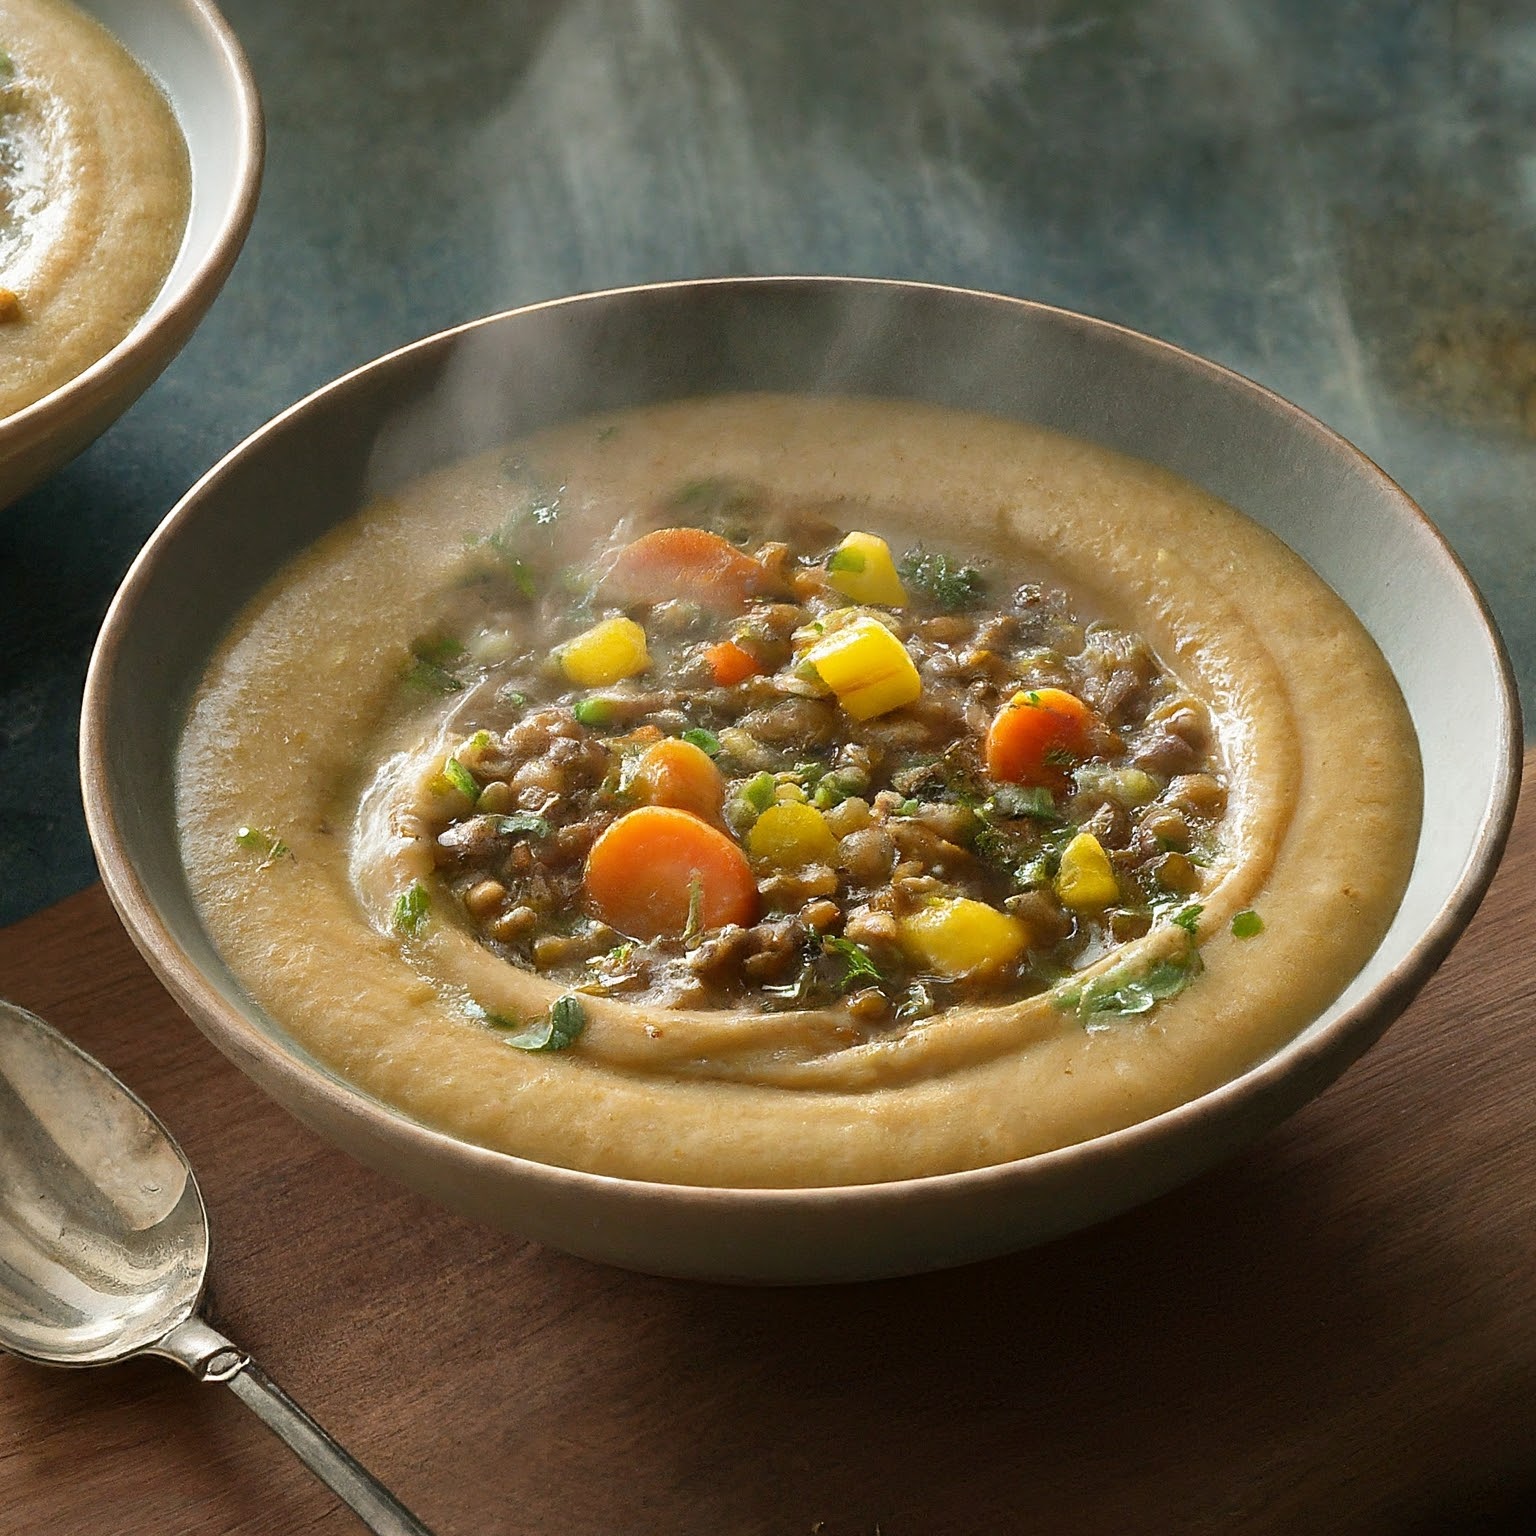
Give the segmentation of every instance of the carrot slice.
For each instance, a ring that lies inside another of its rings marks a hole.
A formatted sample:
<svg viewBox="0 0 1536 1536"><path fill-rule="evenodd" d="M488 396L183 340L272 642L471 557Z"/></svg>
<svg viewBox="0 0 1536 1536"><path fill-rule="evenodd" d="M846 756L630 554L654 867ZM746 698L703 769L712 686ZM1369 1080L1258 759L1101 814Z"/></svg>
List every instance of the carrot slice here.
<svg viewBox="0 0 1536 1536"><path fill-rule="evenodd" d="M718 535L698 528L679 527L654 530L622 548L600 587L606 600L621 604L652 603L684 597L714 612L737 612L746 606L748 598L763 589L765 574L760 564Z"/></svg>
<svg viewBox="0 0 1536 1536"><path fill-rule="evenodd" d="M657 742L642 753L629 780L629 786L642 800L651 805L668 806L691 813L709 822L719 822L725 795L725 783L716 765L701 748L686 740L668 738Z"/></svg>
<svg viewBox="0 0 1536 1536"><path fill-rule="evenodd" d="M995 715L984 743L987 772L996 781L1065 788L1070 765L1087 754L1092 716L1089 706L1072 694L1051 687L1017 692Z"/></svg>
<svg viewBox="0 0 1536 1536"><path fill-rule="evenodd" d="M724 640L706 648L703 654L717 686L731 686L755 675L759 675L763 669L751 653L734 641Z"/></svg>
<svg viewBox="0 0 1536 1536"><path fill-rule="evenodd" d="M728 835L686 811L664 806L645 806L622 815L601 834L588 853L584 882L587 905L596 916L621 932L639 939L681 935L688 929L691 909L699 928L708 929L731 923L750 925L758 915L758 894L751 868L741 848Z"/></svg>

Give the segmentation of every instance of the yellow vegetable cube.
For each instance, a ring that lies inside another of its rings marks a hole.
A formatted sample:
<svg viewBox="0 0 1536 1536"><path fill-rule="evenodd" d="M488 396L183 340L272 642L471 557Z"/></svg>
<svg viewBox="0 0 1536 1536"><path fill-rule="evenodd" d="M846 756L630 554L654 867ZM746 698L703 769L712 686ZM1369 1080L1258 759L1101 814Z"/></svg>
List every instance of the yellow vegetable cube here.
<svg viewBox="0 0 1536 1536"><path fill-rule="evenodd" d="M857 720L866 720L914 702L922 691L919 675L903 643L876 618L859 617L828 634L809 649L805 657L836 696L841 706Z"/></svg>
<svg viewBox="0 0 1536 1536"><path fill-rule="evenodd" d="M900 921L900 941L909 958L925 972L950 979L996 971L1017 959L1030 946L1031 932L1022 920L982 902L966 898L941 899Z"/></svg>
<svg viewBox="0 0 1536 1536"><path fill-rule="evenodd" d="M1074 912L1083 915L1101 911L1119 898L1118 882L1103 847L1090 833L1078 833L1063 850L1054 884L1057 896L1064 905Z"/></svg>
<svg viewBox="0 0 1536 1536"><path fill-rule="evenodd" d="M828 827L821 812L809 804L786 801L771 805L763 811L751 828L747 841L748 851L754 857L783 870L798 869L813 863L831 863L837 855L837 841Z"/></svg>
<svg viewBox="0 0 1536 1536"><path fill-rule="evenodd" d="M828 582L837 591L857 603L899 607L906 605L908 599L887 543L876 535L851 531L829 558L826 566Z"/></svg>
<svg viewBox="0 0 1536 1536"><path fill-rule="evenodd" d="M649 665L645 630L637 623L625 616L602 621L566 643L556 652L561 669L568 681L583 687L600 687L612 684L645 671Z"/></svg>

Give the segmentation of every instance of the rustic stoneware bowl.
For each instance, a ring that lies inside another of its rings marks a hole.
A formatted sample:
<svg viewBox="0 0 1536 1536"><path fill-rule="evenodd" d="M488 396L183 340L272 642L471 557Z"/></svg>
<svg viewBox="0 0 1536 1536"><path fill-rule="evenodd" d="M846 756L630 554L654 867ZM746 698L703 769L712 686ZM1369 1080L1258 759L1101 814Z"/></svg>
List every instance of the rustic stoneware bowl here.
<svg viewBox="0 0 1536 1536"><path fill-rule="evenodd" d="M298 1117L356 1156L458 1209L575 1253L652 1272L723 1279L794 1283L895 1275L962 1263L1042 1241L1151 1198L1252 1141L1318 1092L1381 1034L1445 955L1484 893L1507 834L1518 784L1521 732L1509 666L1483 604L1455 557L1413 503L1361 454L1316 421L1256 385L1175 348L1098 321L1025 302L921 285L814 278L721 280L602 293L499 315L420 342L338 380L270 423L210 472L169 516L130 571L106 621L87 682L82 743L85 802L105 884L131 934L172 993L217 1046ZM876 1185L787 1190L676 1187L576 1173L485 1150L420 1124L357 1091L295 1048L244 994L205 936L179 864L172 792L174 752L185 705L211 651L237 610L285 560L388 486L561 418L669 398L743 389L905 396L1043 423L1164 465L1240 507L1289 542L1350 602L1395 668L1426 754L1424 830L1406 899L1379 951L1334 1006L1280 1052L1217 1091L1135 1126L1066 1149L980 1170Z"/></svg>
<svg viewBox="0 0 1536 1536"><path fill-rule="evenodd" d="M262 169L264 134L260 101L244 55L228 24L209 0L75 0L125 46L164 91L187 143L191 162L192 196L187 229L175 262L159 294L130 332L105 355L59 388L0 421L0 509L18 497L87 446L141 395L182 348L222 287L241 248L254 215Z"/></svg>

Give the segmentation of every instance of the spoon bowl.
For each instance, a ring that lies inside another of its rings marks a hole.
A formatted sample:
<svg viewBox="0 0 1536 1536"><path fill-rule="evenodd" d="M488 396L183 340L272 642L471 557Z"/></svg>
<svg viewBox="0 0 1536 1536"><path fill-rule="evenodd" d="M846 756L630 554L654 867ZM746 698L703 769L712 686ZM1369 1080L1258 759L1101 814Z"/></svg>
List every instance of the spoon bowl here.
<svg viewBox="0 0 1536 1536"><path fill-rule="evenodd" d="M380 1536L430 1536L425 1527L277 1387L242 1350L199 1317L210 1253L209 1226L200 1190L182 1151L154 1114L109 1071L33 1014L0 1001L0 1349L41 1364L75 1367L112 1364L140 1354L157 1354L181 1364L201 1381L225 1383Z"/></svg>
<svg viewBox="0 0 1536 1536"><path fill-rule="evenodd" d="M77 1366L110 1364L149 1349L197 1311L209 1256L209 1228L198 1185L179 1149L140 1100L52 1029L10 1005L0 1006L0 1347L40 1363Z"/></svg>

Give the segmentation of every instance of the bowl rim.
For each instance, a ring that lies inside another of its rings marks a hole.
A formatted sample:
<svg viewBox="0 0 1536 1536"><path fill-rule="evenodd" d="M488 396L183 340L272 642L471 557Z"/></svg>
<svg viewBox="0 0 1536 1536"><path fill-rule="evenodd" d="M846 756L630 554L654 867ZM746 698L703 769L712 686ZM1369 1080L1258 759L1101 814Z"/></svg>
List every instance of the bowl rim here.
<svg viewBox="0 0 1536 1536"><path fill-rule="evenodd" d="M625 1198L755 1208L822 1206L855 1198L873 1205L1045 1178L1069 1166L1126 1154L1254 1100L1312 1067L1332 1077L1373 1043L1433 973L1470 920L1490 885L1513 822L1523 763L1521 713L1511 660L1485 600L1457 553L1427 515L1380 466L1336 431L1272 390L1214 361L1126 326L1042 302L947 284L888 278L809 274L688 279L629 285L548 299L473 319L392 350L325 383L259 427L199 478L145 543L112 600L94 648L84 689L80 762L87 824L107 893L137 948L199 1028L211 1019L215 1044L290 1086L301 1104L320 1098L385 1143L404 1141L406 1150L511 1172L551 1190L602 1191ZM294 418L411 355L454 346L458 338L526 314L640 294L734 286L745 291L800 288L906 290L1039 313L1071 331L1111 333L1119 344L1248 397L1333 454L1342 453L1386 487L1402 512L1428 536L1436 558L1469 597L1495 667L1501 709L1491 796L1461 875L1433 918L1401 958L1369 990L1323 1026L1316 1021L1269 1056L1213 1090L1122 1128L1051 1150L977 1168L866 1183L795 1186L718 1186L623 1178L550 1164L488 1148L416 1120L289 1048L224 998L180 948L128 857L106 772L106 728L116 656L139 596L180 529L236 465Z"/></svg>
<svg viewBox="0 0 1536 1536"><path fill-rule="evenodd" d="M85 368L33 402L0 419L0 463L12 450L24 450L48 437L54 426L89 413L110 398L143 358L167 349L174 355L177 339L190 331L226 281L243 246L255 216L265 157L265 119L261 100L247 56L230 24L211 0L173 0L214 44L231 97L238 126L235 172L220 220L205 255L186 275L179 290L158 311L153 308L166 291L171 271L150 302L150 307L111 348ZM176 125L191 149L186 130L178 113ZM155 79L154 72L134 54L134 61Z"/></svg>

